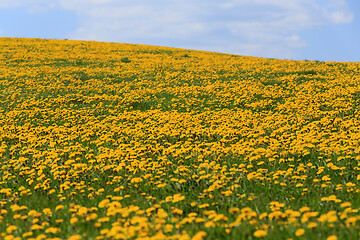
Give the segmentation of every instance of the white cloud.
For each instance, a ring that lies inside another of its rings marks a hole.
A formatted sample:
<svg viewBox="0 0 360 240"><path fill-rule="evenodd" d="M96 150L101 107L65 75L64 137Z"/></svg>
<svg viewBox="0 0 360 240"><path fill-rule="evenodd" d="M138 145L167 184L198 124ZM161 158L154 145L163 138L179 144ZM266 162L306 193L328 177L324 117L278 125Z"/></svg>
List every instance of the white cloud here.
<svg viewBox="0 0 360 240"><path fill-rule="evenodd" d="M329 17L332 21L333 23L338 24L347 23L351 22L354 18L354 15L352 14L348 14L348 13L344 11L340 12L341 11L336 11L331 13L330 12L330 17Z"/></svg>
<svg viewBox="0 0 360 240"><path fill-rule="evenodd" d="M342 24L351 22L354 17L345 0L225 0L221 1L213 0L185 0L181 1L173 0L68 0L0 0L0 8L20 6L35 10L43 6L44 9L57 7L76 12L79 20L77 30L64 37L68 38L120 42L126 42L161 45L236 53L246 55L287 58L296 57L296 53L307 44L299 36L299 31L310 29L329 24Z"/></svg>

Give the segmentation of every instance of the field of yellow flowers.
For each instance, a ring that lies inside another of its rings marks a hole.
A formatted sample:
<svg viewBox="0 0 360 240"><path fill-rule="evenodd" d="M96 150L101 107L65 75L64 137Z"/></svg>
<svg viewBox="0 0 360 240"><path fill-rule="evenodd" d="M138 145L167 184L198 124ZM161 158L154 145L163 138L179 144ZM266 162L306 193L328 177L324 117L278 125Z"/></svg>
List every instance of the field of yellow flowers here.
<svg viewBox="0 0 360 240"><path fill-rule="evenodd" d="M360 63L276 60L160 47L127 44L58 40L0 38L0 239L8 240L19 239L194 239L356 239L360 236Z"/></svg>

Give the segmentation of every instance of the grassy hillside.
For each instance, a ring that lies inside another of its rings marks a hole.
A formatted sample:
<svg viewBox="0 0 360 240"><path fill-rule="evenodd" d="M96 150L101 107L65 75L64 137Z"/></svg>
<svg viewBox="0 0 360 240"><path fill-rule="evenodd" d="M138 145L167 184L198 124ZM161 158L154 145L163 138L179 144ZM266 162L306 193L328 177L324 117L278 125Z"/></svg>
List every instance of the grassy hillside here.
<svg viewBox="0 0 360 240"><path fill-rule="evenodd" d="M0 239L192 239L307 239L354 239L359 237L360 181L360 63L353 63L276 60L151 46L79 41L0 38Z"/></svg>

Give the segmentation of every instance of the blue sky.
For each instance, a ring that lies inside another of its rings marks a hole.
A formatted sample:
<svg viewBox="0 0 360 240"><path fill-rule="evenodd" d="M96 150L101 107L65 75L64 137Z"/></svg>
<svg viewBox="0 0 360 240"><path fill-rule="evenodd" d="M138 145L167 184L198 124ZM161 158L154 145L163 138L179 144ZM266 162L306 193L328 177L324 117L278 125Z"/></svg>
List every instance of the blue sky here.
<svg viewBox="0 0 360 240"><path fill-rule="evenodd" d="M0 0L0 37L20 37L89 40L144 44L203 50L262 57L285 59L336 61L360 61L360 0L181 0L28 0Z"/></svg>

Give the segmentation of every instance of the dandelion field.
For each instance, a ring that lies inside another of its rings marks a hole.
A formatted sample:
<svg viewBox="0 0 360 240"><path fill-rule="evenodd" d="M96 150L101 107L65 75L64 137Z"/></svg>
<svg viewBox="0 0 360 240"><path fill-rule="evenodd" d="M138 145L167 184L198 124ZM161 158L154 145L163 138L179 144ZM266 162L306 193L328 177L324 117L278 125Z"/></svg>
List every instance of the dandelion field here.
<svg viewBox="0 0 360 240"><path fill-rule="evenodd" d="M355 239L360 237L360 145L360 63L278 60L142 45L61 40L0 38L0 239L287 239Z"/></svg>

